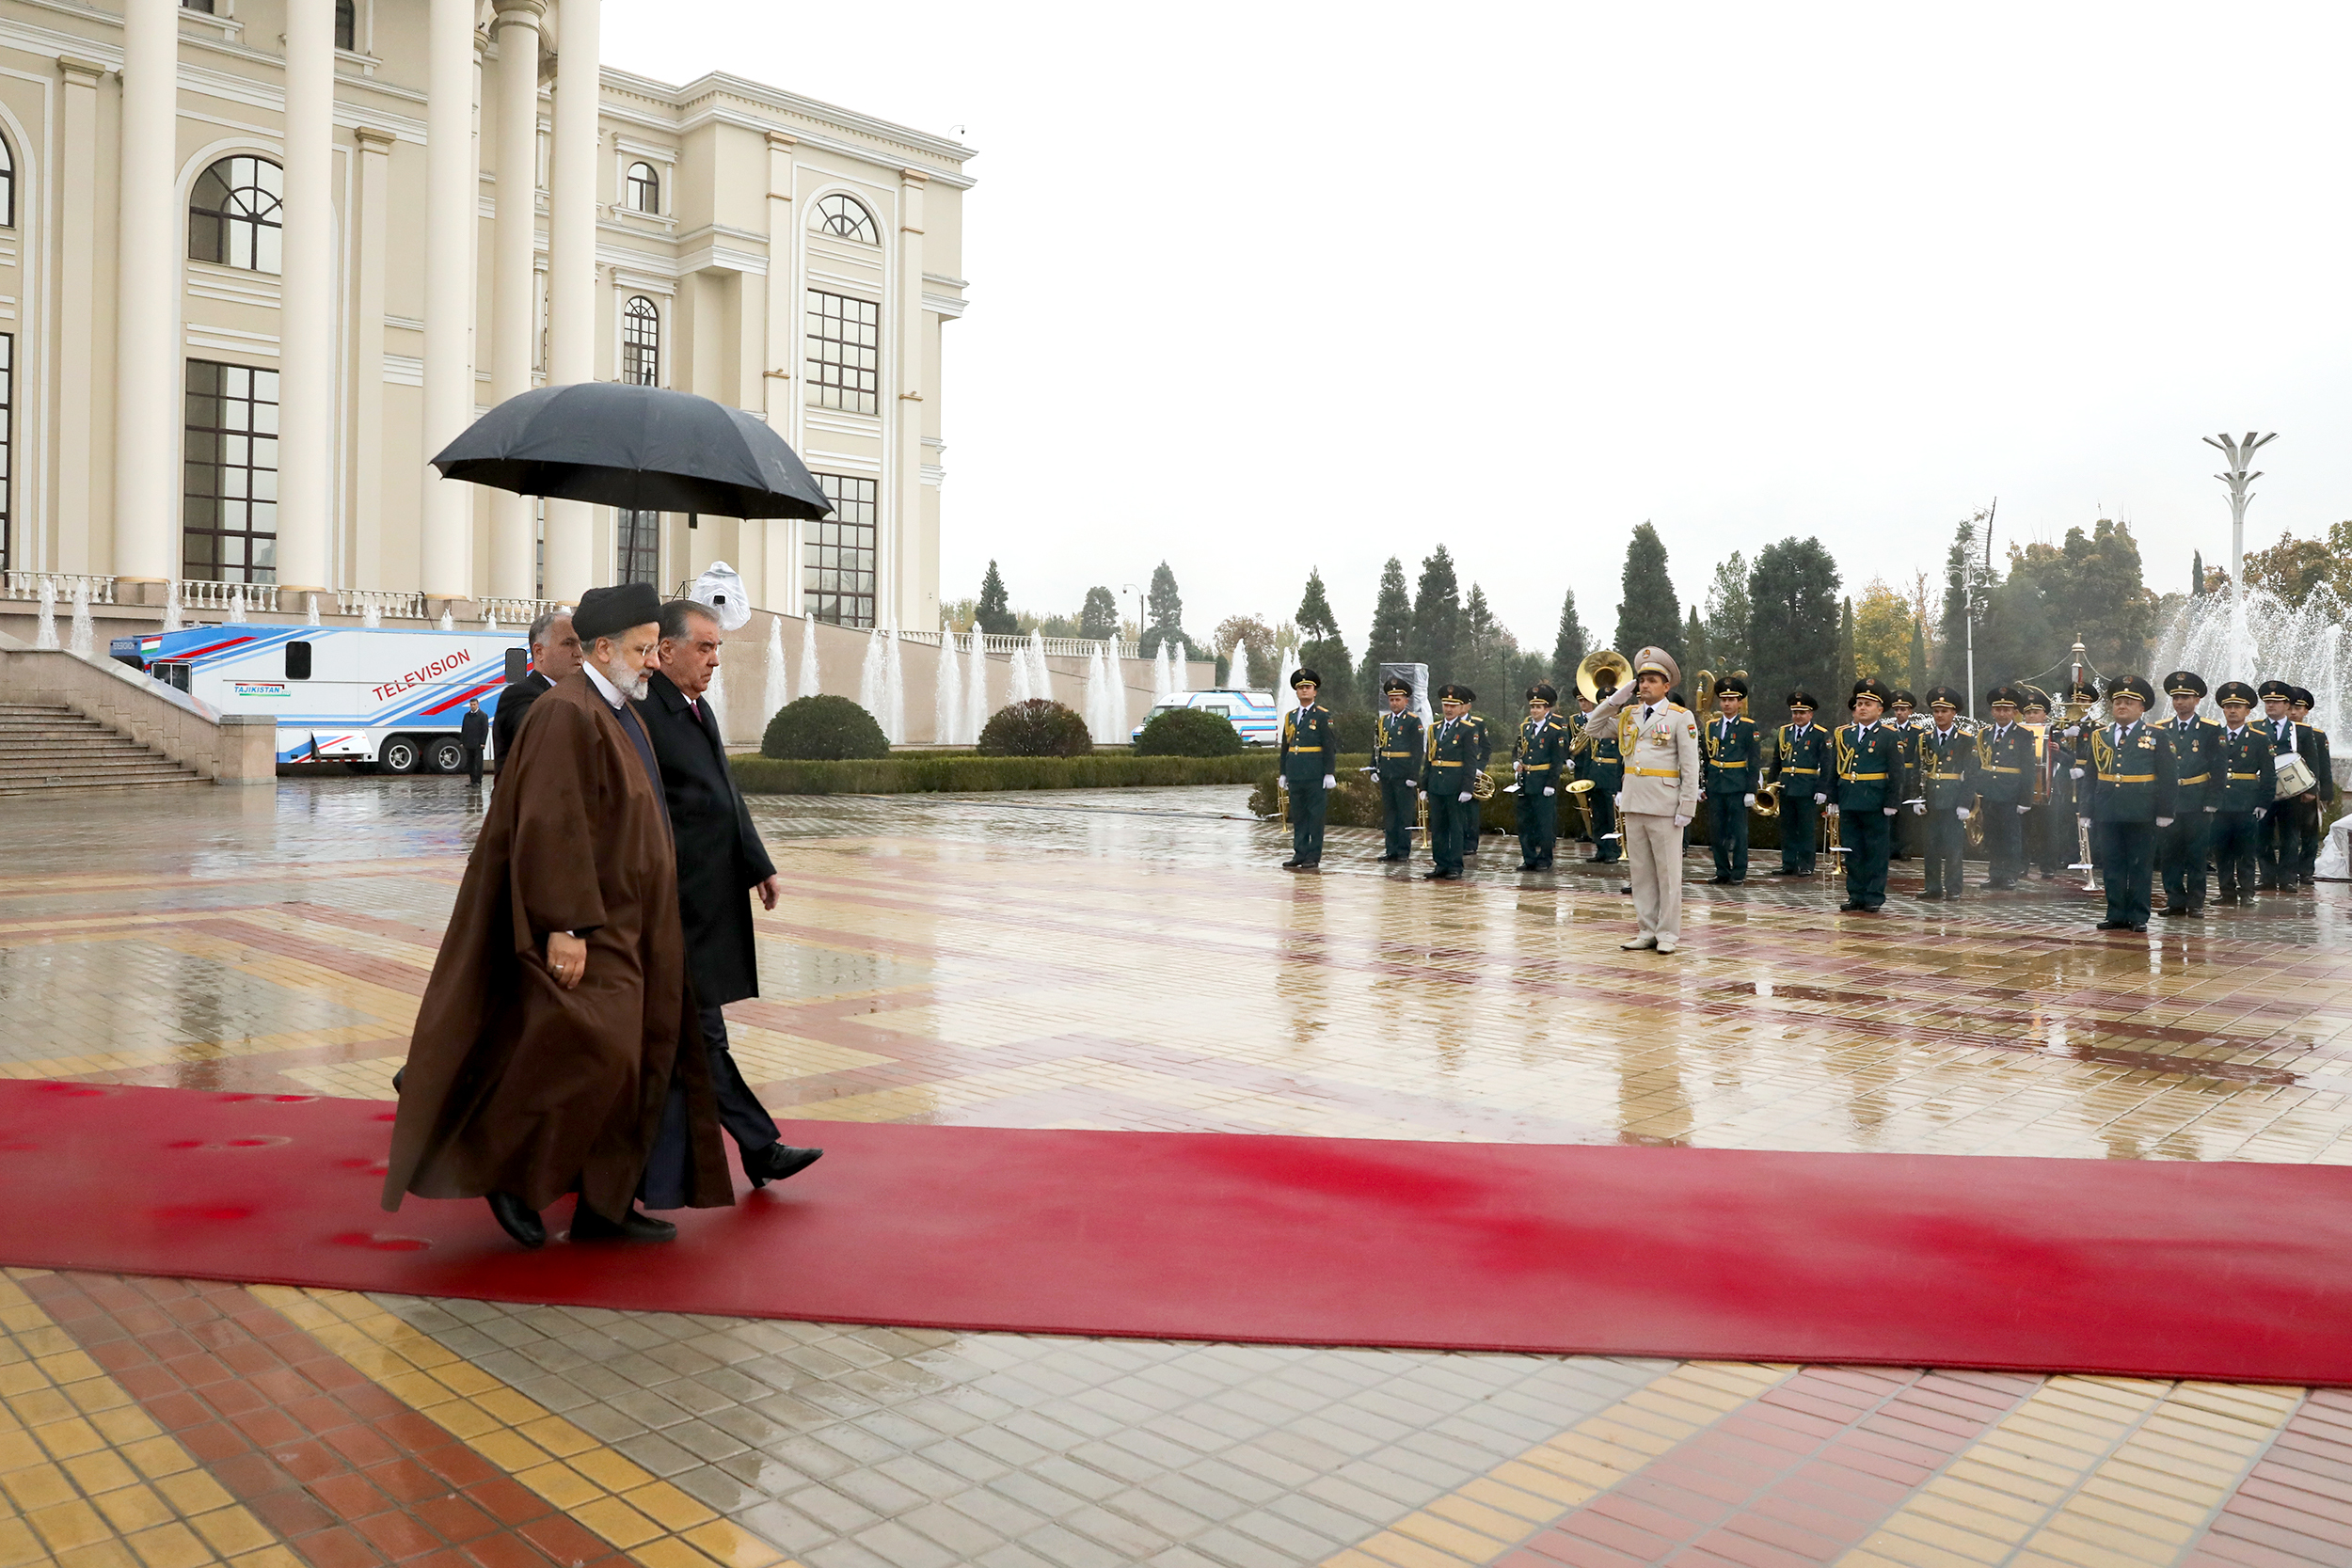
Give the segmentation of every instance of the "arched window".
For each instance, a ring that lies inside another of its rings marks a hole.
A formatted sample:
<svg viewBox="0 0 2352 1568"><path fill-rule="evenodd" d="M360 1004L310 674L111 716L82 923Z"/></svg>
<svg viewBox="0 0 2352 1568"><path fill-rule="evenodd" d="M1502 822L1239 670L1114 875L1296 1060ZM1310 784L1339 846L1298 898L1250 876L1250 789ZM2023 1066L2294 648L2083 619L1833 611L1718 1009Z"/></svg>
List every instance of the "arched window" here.
<svg viewBox="0 0 2352 1568"><path fill-rule="evenodd" d="M630 211L658 215L660 212L660 176L649 163L639 161L628 165L625 182L625 204Z"/></svg>
<svg viewBox="0 0 2352 1568"><path fill-rule="evenodd" d="M335 48L345 51L356 51L356 0L337 0L335 10Z"/></svg>
<svg viewBox="0 0 2352 1568"><path fill-rule="evenodd" d="M627 384L651 387L658 385L660 336L659 311L651 300L641 295L629 297L624 309L621 351L621 380Z"/></svg>
<svg viewBox="0 0 2352 1568"><path fill-rule="evenodd" d="M873 245L880 245L879 232L873 218L864 206L850 197L836 194L822 198L817 204L815 229L819 232Z"/></svg>
<svg viewBox="0 0 2352 1568"><path fill-rule="evenodd" d="M282 171L274 162L240 154L215 162L198 178L191 198L188 255L191 259L271 274L281 272L281 224Z"/></svg>
<svg viewBox="0 0 2352 1568"><path fill-rule="evenodd" d="M15 188L13 153L5 137L0 137L0 227L13 228L15 224Z"/></svg>

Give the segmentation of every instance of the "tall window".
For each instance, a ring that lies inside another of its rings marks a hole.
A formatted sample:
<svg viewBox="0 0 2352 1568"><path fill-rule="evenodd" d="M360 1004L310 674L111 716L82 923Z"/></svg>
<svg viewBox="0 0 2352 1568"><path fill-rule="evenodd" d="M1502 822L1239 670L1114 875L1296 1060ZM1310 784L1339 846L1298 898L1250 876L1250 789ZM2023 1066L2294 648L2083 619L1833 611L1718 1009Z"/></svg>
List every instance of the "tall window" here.
<svg viewBox="0 0 2352 1568"><path fill-rule="evenodd" d="M5 137L0 137L0 227L15 227L15 191L13 153Z"/></svg>
<svg viewBox="0 0 2352 1568"><path fill-rule="evenodd" d="M878 412L880 307L874 302L811 290L808 315L809 351L807 367L811 402L818 406L871 414Z"/></svg>
<svg viewBox="0 0 2352 1568"><path fill-rule="evenodd" d="M629 297L625 308L622 328L621 381L627 384L650 387L659 385L660 355L660 321L658 309L650 299L641 295Z"/></svg>
<svg viewBox="0 0 2352 1568"><path fill-rule="evenodd" d="M191 200L188 253L191 259L272 274L281 272L282 228L281 223L282 173L278 165L257 157L242 155L222 159L204 170L196 182Z"/></svg>
<svg viewBox="0 0 2352 1568"><path fill-rule="evenodd" d="M852 198L839 194L824 197L816 204L814 227L818 232L874 245L880 244L878 230L873 219L866 208Z"/></svg>
<svg viewBox="0 0 2352 1568"><path fill-rule="evenodd" d="M658 214L660 211L659 175L649 163L639 161L628 165L625 182L625 203L628 209L642 214Z"/></svg>
<svg viewBox="0 0 2352 1568"><path fill-rule="evenodd" d="M215 12L214 0L180 0L180 8L208 14Z"/></svg>
<svg viewBox="0 0 2352 1568"><path fill-rule="evenodd" d="M345 51L356 51L356 0L337 0L335 10L335 48Z"/></svg>
<svg viewBox="0 0 2352 1568"><path fill-rule="evenodd" d="M14 564L10 550L13 519L12 469L13 334L0 334L0 571Z"/></svg>
<svg viewBox="0 0 2352 1568"><path fill-rule="evenodd" d="M660 513L654 511L621 510L616 511L616 562L618 582L657 584Z"/></svg>
<svg viewBox="0 0 2352 1568"><path fill-rule="evenodd" d="M190 359L186 365L186 416L183 511L183 578L254 583L274 583L278 465L278 372Z"/></svg>
<svg viewBox="0 0 2352 1568"><path fill-rule="evenodd" d="M871 627L875 621L877 536L876 515L877 482L871 479L818 473L816 477L835 508L830 516L810 523L804 550L803 611L825 623L855 627Z"/></svg>

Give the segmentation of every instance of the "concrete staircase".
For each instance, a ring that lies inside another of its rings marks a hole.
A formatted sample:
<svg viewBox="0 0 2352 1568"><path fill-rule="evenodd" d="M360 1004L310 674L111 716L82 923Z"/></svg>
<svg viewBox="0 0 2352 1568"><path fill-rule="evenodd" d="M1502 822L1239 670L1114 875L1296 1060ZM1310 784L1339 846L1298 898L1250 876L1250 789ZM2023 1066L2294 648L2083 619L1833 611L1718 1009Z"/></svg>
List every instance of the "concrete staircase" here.
<svg viewBox="0 0 2352 1568"><path fill-rule="evenodd" d="M94 788L184 786L211 782L192 768L172 761L70 707L0 702L0 798L59 793Z"/></svg>

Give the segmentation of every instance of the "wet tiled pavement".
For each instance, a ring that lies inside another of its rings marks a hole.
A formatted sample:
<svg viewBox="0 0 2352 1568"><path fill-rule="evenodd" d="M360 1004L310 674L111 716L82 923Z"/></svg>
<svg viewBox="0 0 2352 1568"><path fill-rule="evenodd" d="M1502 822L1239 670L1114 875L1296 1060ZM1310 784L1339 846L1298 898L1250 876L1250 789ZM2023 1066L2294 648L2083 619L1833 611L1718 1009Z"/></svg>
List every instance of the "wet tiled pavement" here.
<svg viewBox="0 0 2352 1568"><path fill-rule="evenodd" d="M1619 1564L2352 1563L2352 1398L2334 1392L2085 1378L1089 1340L624 1313L13 1271L0 1291L0 1563L561 1563L900 1565ZM2177 1160L2351 1162L2345 889L2329 887L2130 938L2093 932L2097 903L2065 882L1930 906L1901 863L1884 914L1839 917L1826 884L1692 885L1680 955L1623 954L1629 905L1601 868L1524 879L1498 839L1466 885L1428 885L1376 862L1376 837L1336 831L1321 877L1285 877L1280 830L1240 820L1240 788L971 798L764 800L755 803L788 892L760 925L764 997L729 1009L739 1060L778 1114L825 1119ZM334 780L12 809L0 895L0 1074L386 1099L480 808L461 780Z"/></svg>

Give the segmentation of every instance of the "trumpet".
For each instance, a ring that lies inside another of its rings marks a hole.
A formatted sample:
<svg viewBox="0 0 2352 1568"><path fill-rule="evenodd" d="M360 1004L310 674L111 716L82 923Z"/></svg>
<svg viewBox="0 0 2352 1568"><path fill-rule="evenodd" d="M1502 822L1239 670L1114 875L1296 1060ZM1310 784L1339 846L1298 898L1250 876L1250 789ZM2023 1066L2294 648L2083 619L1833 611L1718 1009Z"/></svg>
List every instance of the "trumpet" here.
<svg viewBox="0 0 2352 1568"><path fill-rule="evenodd" d="M1847 852L1841 843L1841 814L1825 811L1820 814L1824 828L1825 845L1820 860L1820 873L1824 879L1834 878L1838 870L1836 857Z"/></svg>

